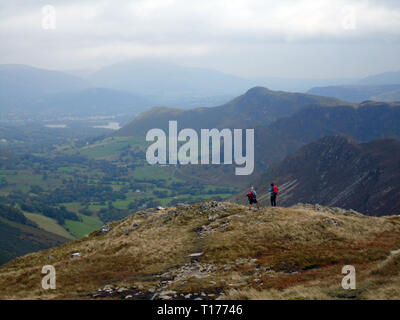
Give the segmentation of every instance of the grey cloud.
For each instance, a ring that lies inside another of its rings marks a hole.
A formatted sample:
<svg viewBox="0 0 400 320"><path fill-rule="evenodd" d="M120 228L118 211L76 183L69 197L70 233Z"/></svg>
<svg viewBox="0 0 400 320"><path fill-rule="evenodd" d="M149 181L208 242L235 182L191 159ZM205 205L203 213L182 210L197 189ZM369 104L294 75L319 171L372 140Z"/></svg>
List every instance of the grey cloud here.
<svg viewBox="0 0 400 320"><path fill-rule="evenodd" d="M387 0L380 1L354 0L319 1L303 0L267 1L251 0L246 1L222 0L140 0L133 1L115 0L85 1L57 0L43 1L15 0L11 2L0 1L0 63L23 63L64 69L103 65L114 61L143 56L155 56L184 61L188 64L201 64L206 67L211 66L226 72L246 75L246 65L251 70L253 62L268 66L268 59L285 61L284 69L298 70L298 64L304 62L309 70L314 68L307 56L301 58L291 49L306 47L317 55L323 54L327 60L336 59L347 69L354 61L358 66L357 56L347 54L347 47L352 46L357 53L366 45L373 44L374 50L381 47L385 53L389 47L397 48L400 37L400 2ZM40 28L41 6L51 4L57 9L57 30L45 31ZM226 57L239 51L246 52L247 56L257 57L255 61L249 61L246 56L235 56L236 67L221 63L216 66L214 62L221 57ZM355 12L356 28L345 29L342 22L347 11L342 8L349 8ZM367 55L361 59L367 70L372 70L372 52L370 60ZM383 68L394 68L394 60L389 53ZM265 59L259 54L269 46L274 46L273 57L267 57L272 54L265 51ZM339 71L328 68L324 74L328 77ZM333 52L326 53L323 48L330 44ZM248 76L254 75L254 71L249 71ZM292 76L298 76L298 72L294 72Z"/></svg>

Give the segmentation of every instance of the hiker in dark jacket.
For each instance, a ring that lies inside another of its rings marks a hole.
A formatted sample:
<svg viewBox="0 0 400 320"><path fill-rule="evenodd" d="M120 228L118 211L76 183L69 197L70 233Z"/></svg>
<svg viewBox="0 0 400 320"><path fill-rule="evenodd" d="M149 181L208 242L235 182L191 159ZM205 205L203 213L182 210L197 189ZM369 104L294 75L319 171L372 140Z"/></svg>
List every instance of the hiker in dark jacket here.
<svg viewBox="0 0 400 320"><path fill-rule="evenodd" d="M269 189L270 194L271 206L276 207L276 199L279 192L278 187L272 183L271 182L271 187Z"/></svg>
<svg viewBox="0 0 400 320"><path fill-rule="evenodd" d="M256 204L258 209L259 209L259 205L257 200L256 198L257 194L256 196L256 190L255 192L254 187L251 187L250 191L247 194L247 195L249 202L249 210L251 210L253 202L254 203Z"/></svg>

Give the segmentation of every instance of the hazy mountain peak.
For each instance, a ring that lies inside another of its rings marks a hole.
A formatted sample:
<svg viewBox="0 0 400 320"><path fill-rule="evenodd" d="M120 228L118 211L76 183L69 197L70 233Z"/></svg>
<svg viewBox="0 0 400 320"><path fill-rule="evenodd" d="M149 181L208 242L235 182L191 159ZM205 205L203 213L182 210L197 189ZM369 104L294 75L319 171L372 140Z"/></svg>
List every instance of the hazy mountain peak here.
<svg viewBox="0 0 400 320"><path fill-rule="evenodd" d="M299 110L314 104L318 104L326 106L334 106L344 103L336 99L298 93L296 94L278 91L272 91L263 87L253 87L240 96L225 104L217 107L201 108L186 110L168 108L156 109L143 113L116 133L118 135L143 135L150 129L155 127L167 129L169 120L178 120L179 125L188 128L200 129L203 128L253 128L259 125L266 125L279 118L290 115Z"/></svg>
<svg viewBox="0 0 400 320"><path fill-rule="evenodd" d="M392 72L386 72L374 75L372 75L358 81L359 84L366 85L381 85L396 84L400 84L400 71L394 71Z"/></svg>
<svg viewBox="0 0 400 320"><path fill-rule="evenodd" d="M250 88L245 94L245 95L260 94L265 94L273 92L267 88L262 86L255 86L257 87Z"/></svg>
<svg viewBox="0 0 400 320"><path fill-rule="evenodd" d="M183 66L173 63L157 59L135 59L121 62L107 66L94 73L89 76L89 81L97 86L106 87L162 97L166 101L172 97L177 96L207 96L231 94L238 94L242 92L255 84L254 82L221 72L207 69Z"/></svg>

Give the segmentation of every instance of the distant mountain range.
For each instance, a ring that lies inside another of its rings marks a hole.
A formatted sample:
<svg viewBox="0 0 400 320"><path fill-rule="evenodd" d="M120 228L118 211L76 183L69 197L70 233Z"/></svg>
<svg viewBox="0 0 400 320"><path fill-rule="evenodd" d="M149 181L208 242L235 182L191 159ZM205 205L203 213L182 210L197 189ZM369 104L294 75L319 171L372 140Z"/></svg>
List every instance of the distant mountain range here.
<svg viewBox="0 0 400 320"><path fill-rule="evenodd" d="M341 86L319 87L314 88L308 91L308 93L323 96L329 97L333 97L347 101L352 102L362 102L368 100L389 102L394 101L400 101L400 84L393 84L389 85L372 86L364 85L353 85Z"/></svg>
<svg viewBox="0 0 400 320"><path fill-rule="evenodd" d="M180 98L204 97L230 95L236 95L256 85L255 81L245 79L213 70L200 68L187 67L155 59L136 59L138 60L126 61L105 67L94 73L88 77L88 81L96 86L131 92L151 97L156 103L164 105L172 105Z"/></svg>
<svg viewBox="0 0 400 320"><path fill-rule="evenodd" d="M14 97L22 94L28 98L41 96L45 94L51 94L60 92L81 90L90 86L87 82L79 77L62 72L42 69L24 65L11 64L7 65L0 65L0 86L2 94L8 93Z"/></svg>
<svg viewBox="0 0 400 320"><path fill-rule="evenodd" d="M389 72L367 77L351 84L321 87L315 87L309 90L308 93L324 96L333 97L343 100L353 102L362 102L366 100L381 101L389 102L396 101L400 101L400 72Z"/></svg>
<svg viewBox="0 0 400 320"><path fill-rule="evenodd" d="M0 116L7 118L19 119L24 118L46 118L52 115L65 116L90 116L107 115L119 113L127 114L132 117L145 110L153 104L143 96L111 89L101 88L93 88L89 82L78 77L59 71L52 71L21 65L0 65L0 103L2 107L0 111Z"/></svg>
<svg viewBox="0 0 400 320"><path fill-rule="evenodd" d="M278 205L288 206L300 203L318 204L356 210L365 214L377 216L400 214L400 139L390 139L376 140L366 143L360 143L343 136L336 135L325 137L315 142L310 143L287 157L281 162L272 166L253 183L263 204L268 204L269 198L268 188L271 182L276 183L280 188ZM245 202L244 191L234 198L239 201Z"/></svg>
<svg viewBox="0 0 400 320"><path fill-rule="evenodd" d="M384 101L397 101L398 92L391 94L384 94L399 89L400 84L400 72L388 72L371 76L361 79L348 79L344 78L322 79L283 78L273 77L246 79L216 71L202 68L187 67L155 59L137 59L139 60L126 61L105 67L91 74L87 79L96 86L132 92L149 96L159 105L165 105L173 107L185 107L179 101L193 97L232 96L256 86L264 86L277 90L296 92L307 92L313 94L336 97L342 100L354 102L361 102L365 100L374 100L385 99ZM335 91L328 91L321 94L313 88L327 88L344 88L348 91L355 89L356 93L349 92L345 95L338 92L335 96Z"/></svg>
<svg viewBox="0 0 400 320"><path fill-rule="evenodd" d="M84 79L61 71L53 71L22 65L0 65L0 117L6 119L40 119L53 114L61 116L92 116L121 113L133 117L155 105L168 105L187 108L203 106L214 106L225 102L256 84L251 81L212 70L185 67L153 60L139 61L121 63L103 68Z"/></svg>
<svg viewBox="0 0 400 320"><path fill-rule="evenodd" d="M57 71L51 71L32 67L24 65L0 65L0 104L2 105L1 112L17 112L22 109L28 103L45 95L59 93L65 91L74 91L81 90L88 87L88 83L78 77Z"/></svg>
<svg viewBox="0 0 400 320"><path fill-rule="evenodd" d="M257 87L249 90L243 95L222 106L211 108L203 108L188 110L165 108L154 108L142 114L114 134L118 136L145 136L149 129L160 128L168 132L168 120L178 120L178 129L191 128L197 130L204 128L255 128L256 161L258 158L263 167L283 159L289 153L310 142L327 135L342 134L361 141L366 141L381 138L400 137L400 103L389 103L367 102L360 104L353 104L334 99L305 94L280 92L272 91L265 88Z"/></svg>
<svg viewBox="0 0 400 320"><path fill-rule="evenodd" d="M353 78L290 78L268 77L264 77L260 78L254 78L258 86L263 86L267 87L272 90L278 90L290 92L299 92L304 93L308 92L311 88L318 87L334 86L345 85L353 85L359 81L359 79Z"/></svg>
<svg viewBox="0 0 400 320"><path fill-rule="evenodd" d="M298 91L307 90L312 86L316 86L308 93L332 97L347 101L358 102L368 100L399 101L400 89L399 73L385 73L360 80L352 79L289 79L279 78L245 79L210 69L187 67L155 59L138 59L140 60L126 61L105 67L82 78L65 72L53 71L17 64L0 65L0 117L4 119L22 119L43 118L43 114L48 114L53 112L76 117L89 115L122 113L132 117L153 106L165 106L185 108L211 107L224 104L250 88L262 84L277 89ZM346 86L321 87L321 85L335 85L342 84Z"/></svg>
<svg viewBox="0 0 400 320"><path fill-rule="evenodd" d="M367 85L378 86L392 84L399 84L400 86L400 71L396 71L398 72L387 72L369 76L358 81L359 86L360 85Z"/></svg>
<svg viewBox="0 0 400 320"><path fill-rule="evenodd" d="M204 128L255 128L255 170L252 176L244 177L235 176L231 166L181 166L177 173L186 178L212 181L214 183L242 185L249 183L258 175L265 171L269 166L282 160L288 155L305 145L328 135L341 134L360 141L365 141L384 138L400 138L400 103L389 103L367 102L360 104L353 104L334 99L325 99L318 96L271 91L265 88L253 88L243 95L225 105L218 107L187 110L164 108L156 108L142 114L114 134L118 136L144 136L150 128L161 128L167 132L168 120L178 120L178 129L189 128L197 129Z"/></svg>
<svg viewBox="0 0 400 320"><path fill-rule="evenodd" d="M336 106L344 103L336 99L300 93L290 93L278 91L272 91L266 88L260 87L256 87L249 90L244 94L221 106L210 108L199 108L188 110L159 107L153 108L137 117L130 123L117 132L116 135L125 136L145 136L148 130L154 128L168 129L168 120L177 120L179 128L191 128L197 130L204 128L251 128L262 125L267 125L281 117L288 116L305 107L315 104L327 106Z"/></svg>

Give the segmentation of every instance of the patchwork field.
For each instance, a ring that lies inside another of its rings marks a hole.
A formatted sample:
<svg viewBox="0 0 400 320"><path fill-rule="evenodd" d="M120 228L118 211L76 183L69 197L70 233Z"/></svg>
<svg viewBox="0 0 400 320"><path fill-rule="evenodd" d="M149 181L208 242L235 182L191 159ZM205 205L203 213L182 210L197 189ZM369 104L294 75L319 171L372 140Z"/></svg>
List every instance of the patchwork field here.
<svg viewBox="0 0 400 320"><path fill-rule="evenodd" d="M39 214L24 212L24 215L30 220L34 222L42 229L55 234L71 240L75 239L76 238L67 231L53 219L50 218Z"/></svg>
<svg viewBox="0 0 400 320"><path fill-rule="evenodd" d="M98 229L104 224L101 220L96 217L90 216L86 216L82 214L78 214L78 215L82 220L83 221L78 221L66 220L65 225L66 229L70 231L76 238L81 238L89 234L94 230Z"/></svg>

